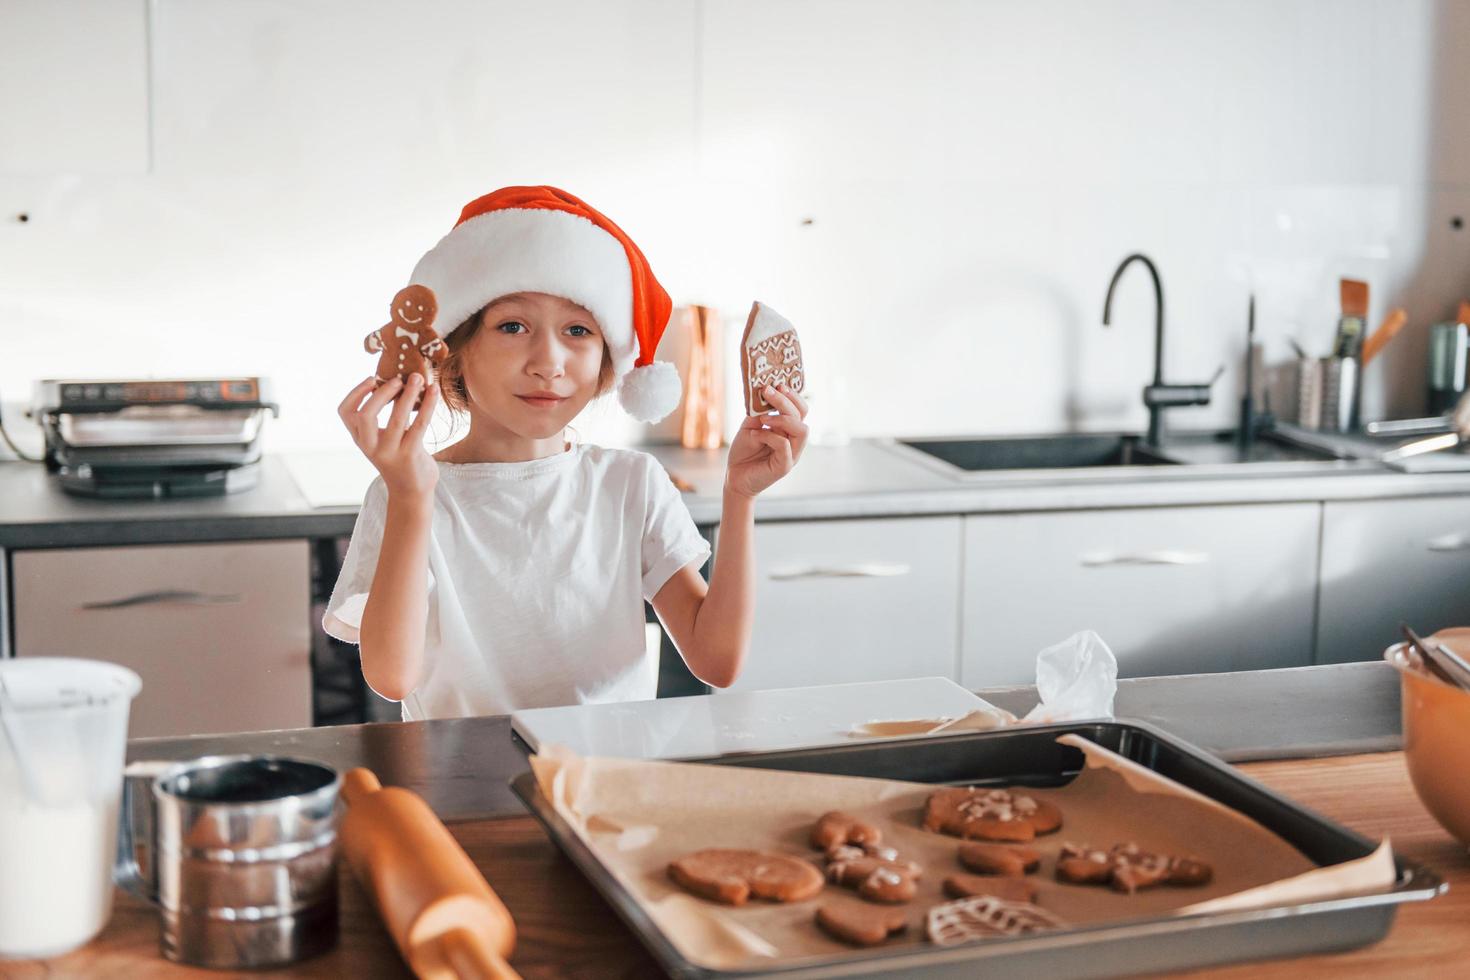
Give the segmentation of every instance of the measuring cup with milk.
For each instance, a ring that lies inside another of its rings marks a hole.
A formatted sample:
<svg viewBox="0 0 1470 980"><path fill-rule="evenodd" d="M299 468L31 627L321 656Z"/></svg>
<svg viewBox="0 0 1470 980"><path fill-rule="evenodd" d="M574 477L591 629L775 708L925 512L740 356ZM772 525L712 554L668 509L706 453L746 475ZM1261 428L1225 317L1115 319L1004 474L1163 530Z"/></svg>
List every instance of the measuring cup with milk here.
<svg viewBox="0 0 1470 980"><path fill-rule="evenodd" d="M101 931L111 914L114 881L160 909L160 948L167 959L207 967L234 969L281 966L332 948L337 941L336 802L340 781L335 769L312 761L268 756L217 756L184 761L136 762L124 769L128 709L142 682L131 670L102 662L65 658L22 658L0 662L0 958L50 958L84 945Z"/></svg>
<svg viewBox="0 0 1470 980"><path fill-rule="evenodd" d="M142 685L136 673L114 664L71 658L19 658L0 661L0 959L56 956L86 943L102 929L111 914L116 828L130 703Z"/></svg>

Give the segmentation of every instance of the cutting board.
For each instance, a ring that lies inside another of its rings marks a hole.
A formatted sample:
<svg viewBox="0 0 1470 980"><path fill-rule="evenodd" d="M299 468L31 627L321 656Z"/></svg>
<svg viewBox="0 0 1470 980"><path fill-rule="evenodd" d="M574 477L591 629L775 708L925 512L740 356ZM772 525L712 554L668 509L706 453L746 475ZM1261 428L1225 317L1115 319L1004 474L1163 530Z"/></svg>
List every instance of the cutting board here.
<svg viewBox="0 0 1470 980"><path fill-rule="evenodd" d="M867 722L930 719L936 723L994 707L946 677L921 678L760 691L743 691L647 701L584 705L523 710L512 714L512 730L536 752L544 745L564 745L583 755L669 759L688 759L733 754L887 740L852 733Z"/></svg>

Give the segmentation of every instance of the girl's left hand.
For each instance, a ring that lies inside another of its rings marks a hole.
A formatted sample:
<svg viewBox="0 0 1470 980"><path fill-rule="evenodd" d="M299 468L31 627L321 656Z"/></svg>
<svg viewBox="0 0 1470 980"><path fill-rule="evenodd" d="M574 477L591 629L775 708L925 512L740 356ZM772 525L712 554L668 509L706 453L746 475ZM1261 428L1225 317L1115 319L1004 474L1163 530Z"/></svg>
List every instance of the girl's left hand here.
<svg viewBox="0 0 1470 980"><path fill-rule="evenodd" d="M747 417L737 431L729 450L725 485L726 491L753 498L790 472L804 449L809 430L804 421L808 408L802 397L784 386L778 388L766 387L765 400L779 409L779 414L764 414Z"/></svg>

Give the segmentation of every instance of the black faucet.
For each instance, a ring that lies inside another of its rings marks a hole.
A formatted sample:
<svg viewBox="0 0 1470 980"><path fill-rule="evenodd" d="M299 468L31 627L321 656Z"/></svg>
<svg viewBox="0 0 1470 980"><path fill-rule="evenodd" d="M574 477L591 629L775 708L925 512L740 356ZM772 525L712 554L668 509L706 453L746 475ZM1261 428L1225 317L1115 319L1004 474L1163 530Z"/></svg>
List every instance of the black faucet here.
<svg viewBox="0 0 1470 980"><path fill-rule="evenodd" d="M1153 382L1143 389L1143 401L1149 412L1148 443L1154 446L1161 446L1163 434L1163 408L1190 405L1206 405L1210 402L1212 381L1208 384L1176 385L1165 384L1163 379L1164 319L1164 300L1159 274L1153 262L1142 253L1135 253L1124 259L1114 272L1107 293L1102 320L1105 327L1110 325L1110 310L1115 288L1124 270L1135 260L1144 263L1152 278L1156 302L1155 345Z"/></svg>

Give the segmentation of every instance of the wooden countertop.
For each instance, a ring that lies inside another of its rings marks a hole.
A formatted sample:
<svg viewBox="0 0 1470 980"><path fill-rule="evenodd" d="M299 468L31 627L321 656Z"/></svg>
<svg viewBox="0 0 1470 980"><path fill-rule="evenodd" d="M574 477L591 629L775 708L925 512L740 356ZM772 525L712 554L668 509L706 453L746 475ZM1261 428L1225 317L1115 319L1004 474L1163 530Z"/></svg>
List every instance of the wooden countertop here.
<svg viewBox="0 0 1470 980"><path fill-rule="evenodd" d="M1377 945L1350 953L1248 964L1187 974L1196 977L1265 980L1315 974L1350 977L1456 974L1470 958L1470 854L1434 822L1414 795L1401 752L1246 764L1241 769L1270 787L1372 838L1390 836L1397 852L1430 866L1450 883L1450 892L1433 901L1402 905L1390 935ZM520 941L510 963L526 977L645 977L659 974L655 963L570 863L562 858L530 816L450 824L454 833L497 890L517 920ZM115 913L103 935L84 949L51 961L0 963L0 977L22 980L75 977L156 978L221 976L168 963L158 955L156 917L145 907L121 894ZM410 976L354 880L343 874L341 941L335 952L286 970L258 976L394 978Z"/></svg>

